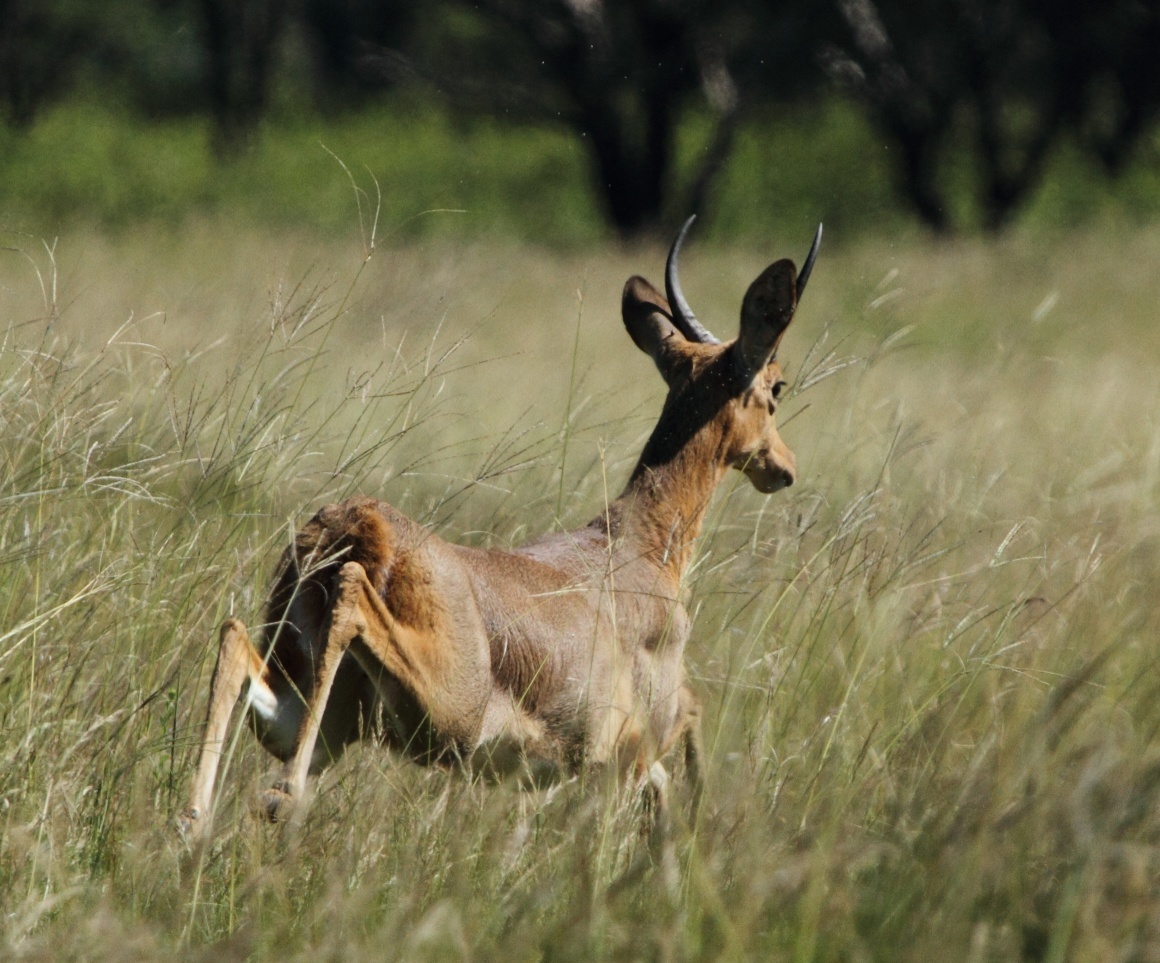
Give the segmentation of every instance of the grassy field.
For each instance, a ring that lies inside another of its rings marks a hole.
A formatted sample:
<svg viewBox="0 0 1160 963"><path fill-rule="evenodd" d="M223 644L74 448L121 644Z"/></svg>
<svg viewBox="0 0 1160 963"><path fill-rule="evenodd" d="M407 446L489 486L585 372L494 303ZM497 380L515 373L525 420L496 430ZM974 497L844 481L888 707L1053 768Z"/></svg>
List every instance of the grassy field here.
<svg viewBox="0 0 1160 963"><path fill-rule="evenodd" d="M1159 230L1098 231L1041 241L830 243L782 352L794 390L780 422L800 465L794 489L763 499L738 474L719 491L690 581L694 627L688 667L705 705L709 784L701 810L677 818L675 881L649 859L630 792L576 781L535 795L401 762L372 747L355 750L323 777L299 834L260 823L249 806L273 768L242 724L221 786L213 846L191 855L172 830L192 773L219 622L230 613L255 621L278 550L319 504L358 491L379 494L449 538L496 546L588 520L625 479L661 405L661 379L622 331L619 289L630 272L660 276L664 251L648 247L556 251L485 239L364 248L356 243L191 223L179 237L152 230L65 233L55 247L12 235L0 262L0 956L17 959L782 960L1144 960L1160 958L1160 713L1155 586L1160 579ZM803 257L809 233L736 248L690 245L683 285L702 319L731 336L744 286L774 256Z"/></svg>

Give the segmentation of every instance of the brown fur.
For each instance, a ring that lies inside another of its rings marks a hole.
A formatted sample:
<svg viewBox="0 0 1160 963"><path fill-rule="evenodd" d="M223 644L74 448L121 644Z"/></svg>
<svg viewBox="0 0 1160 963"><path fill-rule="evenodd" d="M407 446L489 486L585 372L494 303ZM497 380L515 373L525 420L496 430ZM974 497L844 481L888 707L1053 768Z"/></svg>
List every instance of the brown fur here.
<svg viewBox="0 0 1160 963"><path fill-rule="evenodd" d="M371 733L418 761L529 765L539 760L574 770L584 764L615 763L643 775L676 744L683 742L689 776L699 778L699 706L684 677L683 652L689 629L681 585L713 491L729 467L740 468L762 492L793 484L794 457L777 434L774 415L781 370L771 357L793 312L793 264L778 261L750 288L738 343L718 345L689 341L673 327L667 301L642 278L629 279L623 299L624 321L633 340L653 358L670 388L661 416L622 495L586 527L570 533L545 536L510 552L451 545L375 498L359 497L320 509L285 552L271 591L263 641L255 648L240 621L226 622L211 690L206 736L189 806L180 820L187 833L203 832L230 713L244 690L254 707L249 720L265 746L285 763L280 778L262 799L271 819L304 791L307 774L337 758L346 744Z"/></svg>

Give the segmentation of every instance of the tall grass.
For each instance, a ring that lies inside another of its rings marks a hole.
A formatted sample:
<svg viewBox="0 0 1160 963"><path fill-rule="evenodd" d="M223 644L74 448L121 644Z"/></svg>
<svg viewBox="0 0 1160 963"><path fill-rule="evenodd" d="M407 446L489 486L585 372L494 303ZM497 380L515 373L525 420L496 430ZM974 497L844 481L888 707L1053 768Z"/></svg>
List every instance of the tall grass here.
<svg viewBox="0 0 1160 963"><path fill-rule="evenodd" d="M1157 232L1070 237L1066 247L865 245L826 257L783 349L795 385L781 422L801 468L798 486L768 500L733 478L719 492L689 583L695 625L687 663L705 705L708 787L702 810L677 818L675 881L641 841L631 793L584 779L535 794L399 762L375 747L358 748L322 777L299 833L264 826L249 810L272 765L242 726L220 788L213 845L188 854L171 827L192 773L218 622L229 613L256 619L273 562L295 526L324 502L360 490L380 494L449 538L501 545L591 517L626 474L659 409L661 383L622 332L615 308L627 273L658 273L661 250L574 252L458 245L378 250L210 229L186 238L76 236L47 249L18 238L0 263L4 339L0 351L0 944L9 958L217 958L975 960L1144 959L1157 952L1160 680L1155 669L1159 459L1154 275L1124 270L1160 255ZM745 285L775 250L690 251L685 285L701 316L728 335Z"/></svg>

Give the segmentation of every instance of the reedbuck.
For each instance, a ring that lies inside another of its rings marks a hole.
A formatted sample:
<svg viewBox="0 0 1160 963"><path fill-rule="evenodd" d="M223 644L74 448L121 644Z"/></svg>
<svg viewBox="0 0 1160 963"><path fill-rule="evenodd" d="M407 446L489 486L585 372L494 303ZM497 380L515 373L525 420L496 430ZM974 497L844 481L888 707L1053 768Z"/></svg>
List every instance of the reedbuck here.
<svg viewBox="0 0 1160 963"><path fill-rule="evenodd" d="M264 747L284 763L275 784L261 796L261 808L271 820L283 818L303 795L308 774L330 764L351 741L370 735L423 764L456 762L507 768L547 765L571 773L583 765L611 764L664 787L660 759L681 743L694 792L699 782L699 706L686 681L682 660L690 623L682 599L682 581L714 490L729 468L741 469L760 492L771 493L794 483L796 459L777 433L774 414L785 382L775 356L814 264L821 237L820 226L800 275L790 259L776 261L751 284L742 302L739 337L723 345L698 322L682 294L676 265L691 217L672 245L666 268L666 298L641 277L631 277L622 294L623 321L634 343L652 358L669 388L663 410L623 493L584 528L543 537L511 552L450 544L385 503L365 496L322 508L285 552L270 594L261 647L254 647L242 622L231 618L222 626L203 745L189 803L178 820L188 838L204 833L232 710L244 691L250 724Z"/></svg>

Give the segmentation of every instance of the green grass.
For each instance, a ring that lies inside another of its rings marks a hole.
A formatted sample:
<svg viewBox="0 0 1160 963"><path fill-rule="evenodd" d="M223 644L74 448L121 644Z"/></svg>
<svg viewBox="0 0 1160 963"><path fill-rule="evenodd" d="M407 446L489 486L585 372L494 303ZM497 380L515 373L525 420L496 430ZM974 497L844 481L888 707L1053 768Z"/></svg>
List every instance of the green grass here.
<svg viewBox="0 0 1160 963"><path fill-rule="evenodd" d="M255 621L274 561L291 530L324 502L359 490L379 494L449 538L500 545L589 519L626 475L661 405L660 379L623 333L616 311L625 276L660 273L663 250L565 250L451 239L383 246L367 262L359 244L192 221L180 239L154 229L65 233L54 253L18 236L0 258L0 949L7 958L565 959L998 960L1147 959L1160 941L1160 768L1154 588L1160 578L1160 388L1154 375L1160 231L1088 231L1055 244L1016 235L997 245L866 241L824 254L783 351L793 385L781 432L798 456L799 484L768 499L733 477L720 490L690 580L694 629L687 664L704 703L709 784L703 811L678 821L676 889L648 859L631 794L607 785L570 783L537 795L422 769L365 746L323 776L300 834L260 824L249 805L273 767L243 727L221 785L213 846L188 855L171 829L192 773L218 624L230 612ZM696 247L686 255L685 288L703 321L729 336L744 286L781 249Z"/></svg>
<svg viewBox="0 0 1160 963"><path fill-rule="evenodd" d="M209 217L260 225L279 224L343 235L357 222L346 166L367 191L370 209L381 200L383 220L402 238L494 235L556 245L586 245L608 236L583 143L562 127L529 128L495 120L462 118L401 100L371 110L328 118L287 115L262 125L242 155L227 162L215 158L209 122L196 118L146 122L107 104L73 101L46 112L28 132L0 131L0 181L5 187L0 213L6 227L52 235L62 226L88 220L113 230L134 230L142 221L172 225ZM744 129L712 199L714 213L702 236L765 238L787 228L802 234L823 216L834 230L849 234L906 225L892 195L885 156L869 130L848 107L835 103L768 114ZM678 181L689 182L710 134L700 118L691 117L679 133Z"/></svg>
<svg viewBox="0 0 1160 963"><path fill-rule="evenodd" d="M381 204L382 220L396 240L499 237L518 242L576 248L609 239L584 142L562 126L533 127L459 115L401 97L360 112L327 116L278 113L256 130L249 147L229 162L215 157L209 121L196 117L148 121L95 96L61 104L42 114L27 132L0 128L0 227L50 237L84 223L128 233L146 224L171 232L196 221L218 220L225 231L243 224L353 236L357 217L347 170L364 187L367 210ZM918 229L894 190L890 148L849 104L835 101L765 110L742 126L697 236L732 243L763 243L808 234L823 219L833 239L913 236ZM1055 240L1079 226L1103 223L1145 223L1160 211L1160 183L1154 138L1113 184L1068 143L1058 148L1042 183L1016 221L1020 228ZM676 162L678 184L689 184L711 137L704 118L691 114L679 128ZM964 224L974 223L970 171L961 163L948 166L949 203ZM682 190L673 190L671 205L686 204ZM669 211L673 224L684 219L684 209Z"/></svg>
<svg viewBox="0 0 1160 963"><path fill-rule="evenodd" d="M174 225L190 218L223 217L233 223L296 225L335 234L348 234L358 218L344 163L367 189L372 212L377 202L373 179L381 186L382 216L404 236L477 233L484 228L561 243L588 242L604 234L599 211L592 203L581 146L560 131L508 127L484 120L457 123L445 114L402 106L333 118L291 118L259 128L250 147L230 162L215 158L209 124L200 118L147 123L107 106L78 102L52 109L26 133L0 132L0 182L6 187L2 213L7 227L48 233L85 219L119 230L131 230L141 221Z"/></svg>

